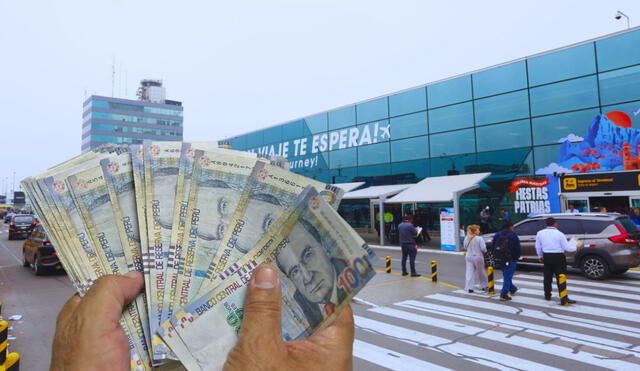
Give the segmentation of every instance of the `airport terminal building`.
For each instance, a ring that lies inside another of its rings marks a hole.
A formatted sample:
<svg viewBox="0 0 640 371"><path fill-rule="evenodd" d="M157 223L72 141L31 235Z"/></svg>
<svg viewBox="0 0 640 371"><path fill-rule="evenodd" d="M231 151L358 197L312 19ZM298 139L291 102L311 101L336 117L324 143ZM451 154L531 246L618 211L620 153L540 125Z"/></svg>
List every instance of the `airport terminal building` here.
<svg viewBox="0 0 640 371"><path fill-rule="evenodd" d="M583 211L605 206L612 211L640 205L640 178L634 173L640 166L640 27L627 30L395 93L342 107L234 137L229 140L234 149L288 157L292 171L329 183L365 182L367 186L415 183L426 178L461 174L490 173L475 190L464 193L460 200L460 224L477 223L480 209L489 205L492 210L507 209L515 222L532 212L562 211L571 202ZM356 227L371 227L373 203L368 200L351 199L343 202L342 213ZM396 206L397 210L413 211L444 207L438 203L415 203Z"/></svg>

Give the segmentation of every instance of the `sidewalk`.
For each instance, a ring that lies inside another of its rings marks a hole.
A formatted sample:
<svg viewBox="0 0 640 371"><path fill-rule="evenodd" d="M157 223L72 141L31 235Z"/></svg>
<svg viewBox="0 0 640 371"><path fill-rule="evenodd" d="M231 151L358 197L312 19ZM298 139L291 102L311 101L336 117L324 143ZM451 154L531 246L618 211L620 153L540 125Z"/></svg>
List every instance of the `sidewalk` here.
<svg viewBox="0 0 640 371"><path fill-rule="evenodd" d="M458 255L462 255L464 252L456 251L451 251L441 250L440 243L440 237L438 232L430 233L431 237L431 241L426 242L418 246L418 252L426 252L439 254ZM399 245L387 243L381 246L379 236L375 233L359 233L360 236L368 243L370 247L394 251L401 251L401 247Z"/></svg>

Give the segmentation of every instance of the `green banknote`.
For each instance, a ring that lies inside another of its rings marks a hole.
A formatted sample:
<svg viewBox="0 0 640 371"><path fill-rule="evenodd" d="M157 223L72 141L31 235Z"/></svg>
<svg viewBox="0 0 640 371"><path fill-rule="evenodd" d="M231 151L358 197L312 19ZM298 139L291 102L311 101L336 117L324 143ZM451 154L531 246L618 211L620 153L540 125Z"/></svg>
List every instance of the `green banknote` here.
<svg viewBox="0 0 640 371"><path fill-rule="evenodd" d="M96 167L71 175L66 179L66 183L72 194L74 201L90 240L93 245L104 270L109 274L123 274L129 272L129 266L133 266L133 262L128 262L125 253L125 245L121 242L111 200L101 165ZM126 308L123 319L130 330L132 339L145 368L151 369L148 345L145 336L144 327L140 312L147 311L142 296L138 296L135 301Z"/></svg>
<svg viewBox="0 0 640 371"><path fill-rule="evenodd" d="M155 334L161 325L166 275L166 262L168 258L172 228L174 203L179 166L181 146L181 142L144 142L144 171L146 216L150 261L149 277L150 289L150 295L147 299L149 303L149 318L151 334ZM153 360L163 360L169 358L169 351L159 338L155 337L152 340Z"/></svg>
<svg viewBox="0 0 640 371"><path fill-rule="evenodd" d="M204 293L212 288L211 283L215 276L223 271L254 247L270 227L274 221L278 219L285 209L293 204L308 184L316 188L332 207L337 208L344 192L342 189L293 173L279 167L261 162L258 162L249 178L235 212L223 237L212 264L212 268L207 278L200 288L199 293Z"/></svg>
<svg viewBox="0 0 640 371"><path fill-rule="evenodd" d="M190 370L212 370L221 369L229 351L235 344L241 325L246 289L254 269L261 264L271 264L278 268L282 293L282 317L281 321L284 340L297 340L307 338L317 330L330 323L375 274L371 261L374 257L374 253L313 187L307 187L293 208L283 216L252 250L233 265L217 276L216 285L211 291L188 304L179 311L171 324L163 326L163 330L169 328L176 333L187 348L195 364L182 363ZM162 333L170 345L172 340L167 330ZM214 333L215 341L211 340Z"/></svg>

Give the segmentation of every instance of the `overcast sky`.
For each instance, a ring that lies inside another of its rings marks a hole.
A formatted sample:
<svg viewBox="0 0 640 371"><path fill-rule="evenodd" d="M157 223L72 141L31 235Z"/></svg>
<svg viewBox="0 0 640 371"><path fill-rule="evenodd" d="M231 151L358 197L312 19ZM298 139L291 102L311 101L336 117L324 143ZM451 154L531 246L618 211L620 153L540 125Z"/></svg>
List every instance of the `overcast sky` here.
<svg viewBox="0 0 640 371"><path fill-rule="evenodd" d="M112 65L115 58L115 96L133 99L140 78L163 78L168 98L184 102L184 140L217 140L337 107L625 29L626 21L613 19L618 8L630 17L632 27L640 24L640 1L511 1L343 0L169 1L149 0L57 1L0 0L0 123L2 143L0 166L0 194L10 187L15 170L15 183L80 153L82 102L91 94L112 95Z"/></svg>

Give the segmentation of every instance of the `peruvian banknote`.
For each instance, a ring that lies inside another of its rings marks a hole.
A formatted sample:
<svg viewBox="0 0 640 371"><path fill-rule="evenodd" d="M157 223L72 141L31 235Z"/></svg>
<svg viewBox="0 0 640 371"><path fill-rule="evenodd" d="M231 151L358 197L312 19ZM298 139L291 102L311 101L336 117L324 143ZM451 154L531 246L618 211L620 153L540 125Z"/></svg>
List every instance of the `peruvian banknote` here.
<svg viewBox="0 0 640 371"><path fill-rule="evenodd" d="M274 221L278 219L285 209L293 204L304 189L309 185L315 187L331 206L337 209L344 192L342 189L293 173L279 167L261 162L258 162L249 178L239 202L214 258L207 278L201 287L199 293L204 293L212 288L211 282L215 275L220 273L253 248L271 226Z"/></svg>
<svg viewBox="0 0 640 371"><path fill-rule="evenodd" d="M148 299L150 329L153 337L152 341L153 359L158 361L169 358L169 350L155 334L161 325L164 294L164 290L166 282L166 263L168 258L172 229L173 213L181 147L181 142L145 142L143 146L144 150L144 171L146 214L146 222L148 237L150 265L149 273L150 295Z"/></svg>
<svg viewBox="0 0 640 371"><path fill-rule="evenodd" d="M290 212L285 212L282 219L259 241L255 248L226 270L217 276L214 289L183 307L174 320L172 327L187 347L196 364L182 363L190 370L212 370L221 369L230 350L235 344L241 325L246 289L254 269L261 264L271 264L278 268L282 292L282 322L283 340L295 340L304 339L332 321L341 310L351 299L375 274L371 261L374 257L373 251L366 244L337 213L312 187L308 187ZM209 336L215 332L216 341L212 342Z"/></svg>

